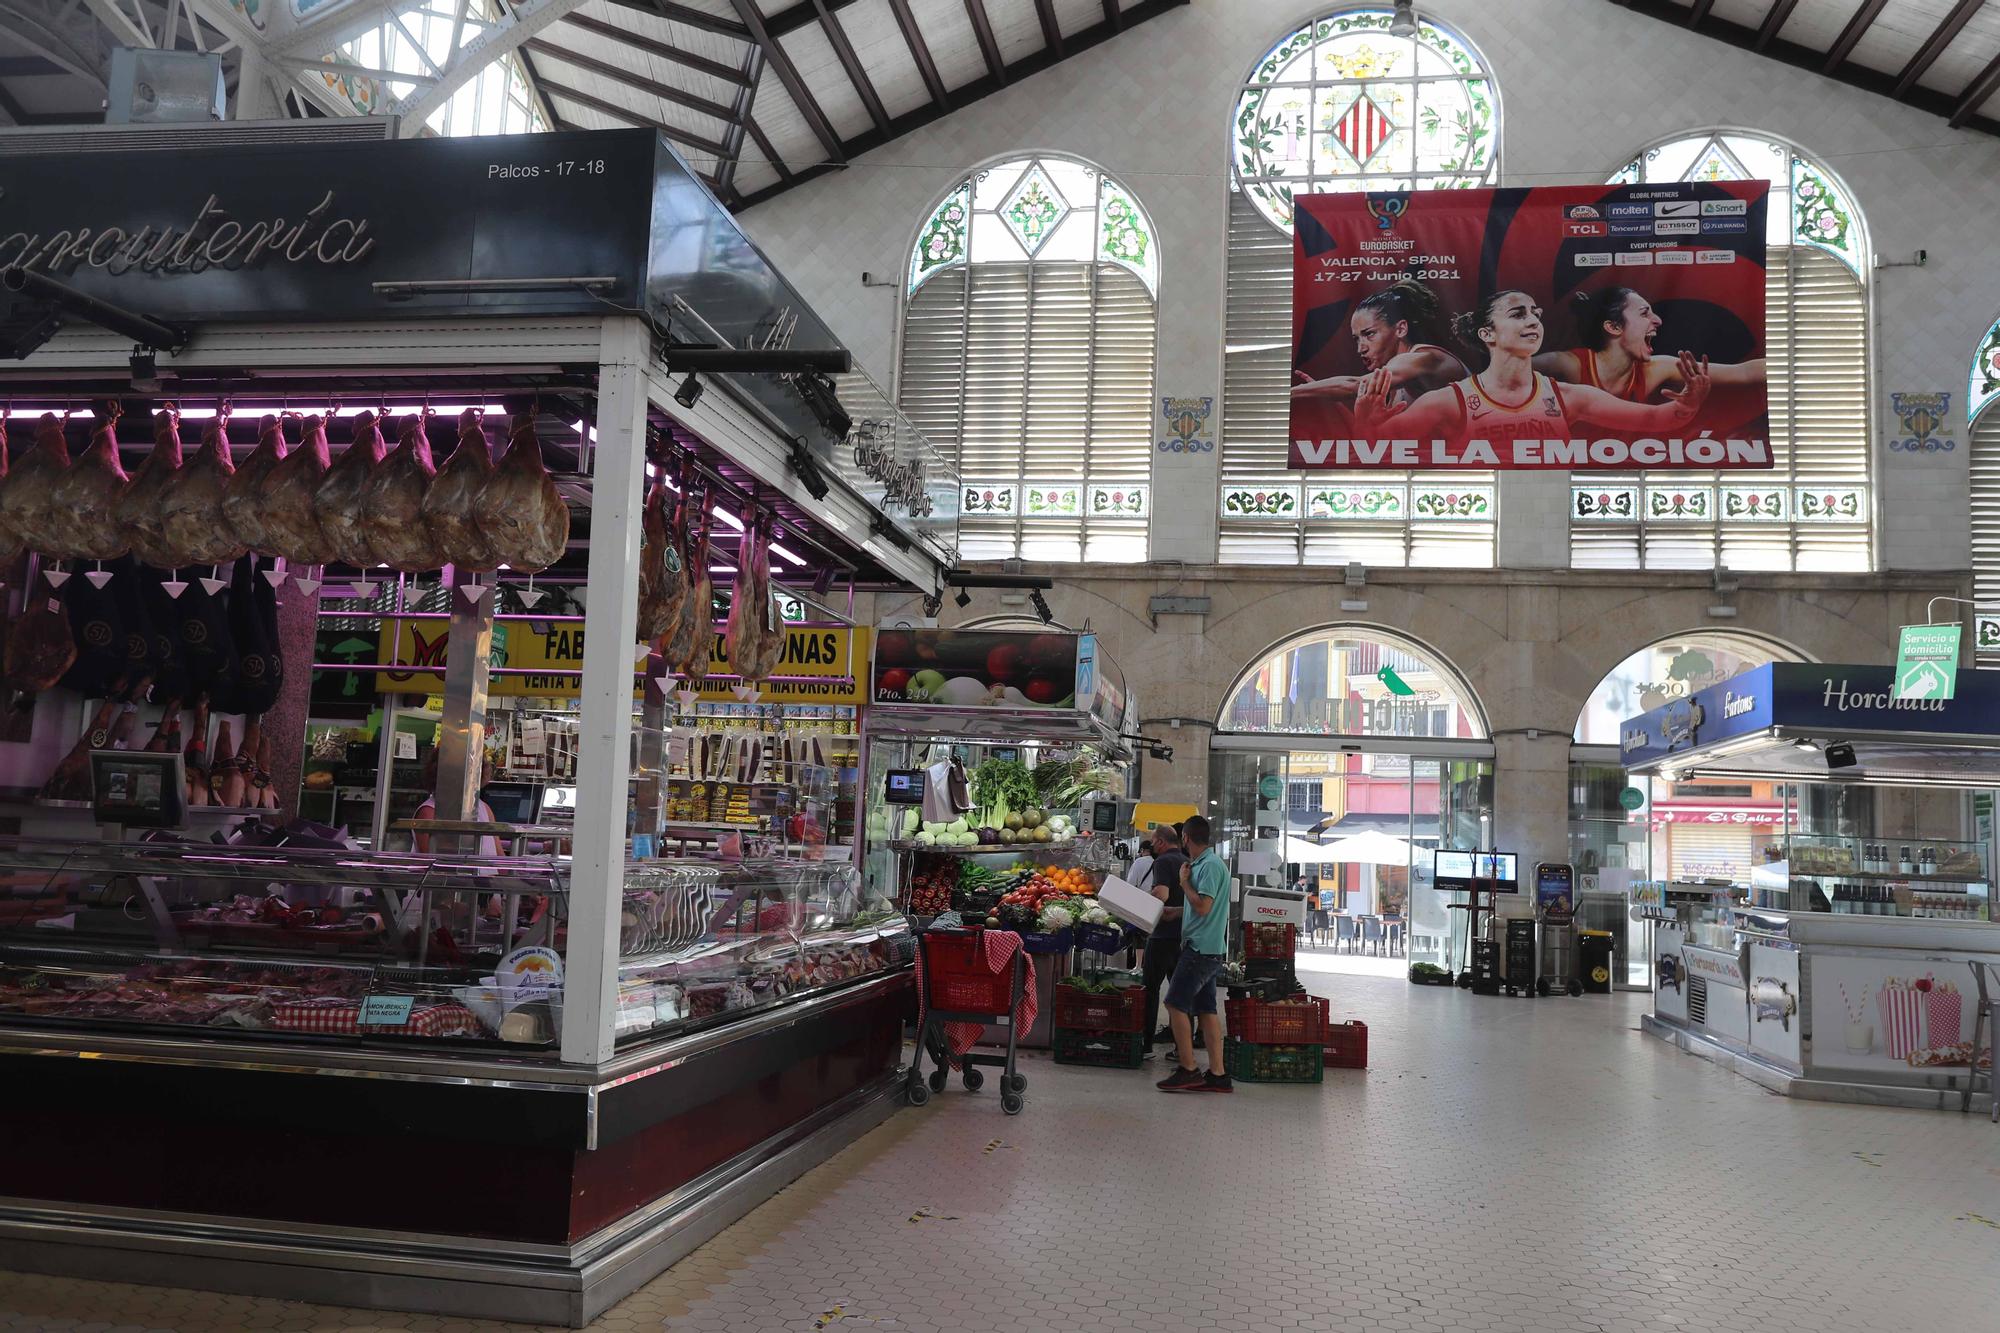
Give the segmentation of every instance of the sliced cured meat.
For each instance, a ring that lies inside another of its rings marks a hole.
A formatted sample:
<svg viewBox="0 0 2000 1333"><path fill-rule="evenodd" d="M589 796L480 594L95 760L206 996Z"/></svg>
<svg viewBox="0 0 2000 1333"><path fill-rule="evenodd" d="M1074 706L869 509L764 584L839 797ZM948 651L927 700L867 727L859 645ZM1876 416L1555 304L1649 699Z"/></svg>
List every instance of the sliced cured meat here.
<svg viewBox="0 0 2000 1333"><path fill-rule="evenodd" d="M45 414L38 420L33 447L16 462L8 477L4 495L5 523L20 539L21 544L39 552L68 545L69 527L58 517L57 488L72 465L63 421L52 414Z"/></svg>
<svg viewBox="0 0 2000 1333"><path fill-rule="evenodd" d="M482 530L479 517L484 491L494 474L491 446L484 431L479 410L468 408L460 415L457 445L449 458L439 467L423 503L423 519L444 559L459 570L481 572L494 569L499 562Z"/></svg>
<svg viewBox="0 0 2000 1333"><path fill-rule="evenodd" d="M272 468L260 488L262 503L262 533L269 551L300 567L320 566L337 558L337 550L322 527L317 510L317 493L330 468L330 452L321 415L310 415L304 418L301 443Z"/></svg>
<svg viewBox="0 0 2000 1333"><path fill-rule="evenodd" d="M115 506L115 516L132 552L142 563L168 571L179 563L163 537L161 506L167 489L183 465L183 452L178 430L178 409L173 403L164 404L153 414L154 440L152 451L139 467Z"/></svg>
<svg viewBox="0 0 2000 1333"><path fill-rule="evenodd" d="M223 493L222 508L225 522L248 550L273 554L270 535L266 532L263 489L271 474L286 457L288 450L280 416L266 413L260 420L258 444L251 454L236 468Z"/></svg>
<svg viewBox="0 0 2000 1333"><path fill-rule="evenodd" d="M402 572L413 573L440 568L445 562L431 528L422 518L425 501L436 474L423 416L410 415L401 424L398 447L371 473L362 495L362 538L376 560Z"/></svg>
<svg viewBox="0 0 2000 1333"><path fill-rule="evenodd" d="M96 425L91 444L54 483L51 489L52 511L66 516L66 521L47 534L44 553L57 558L113 559L124 554L130 545L116 520L116 505L130 481L121 464L114 429L120 412L114 403Z"/></svg>
<svg viewBox="0 0 2000 1333"><path fill-rule="evenodd" d="M477 521L498 561L523 574L543 570L560 559L566 548L569 526L568 507L544 463L532 413L515 416L510 444L481 494Z"/></svg>
<svg viewBox="0 0 2000 1333"><path fill-rule="evenodd" d="M386 447L374 412L363 412L356 418L352 443L346 452L330 467L316 492L315 501L319 523L337 560L364 570L380 562L367 540L365 500L369 480L386 456Z"/></svg>
<svg viewBox="0 0 2000 1333"><path fill-rule="evenodd" d="M164 489L159 511L165 551L175 556L175 565L217 565L233 561L244 553L246 546L226 519L222 500L234 473L227 433L226 408L210 420L204 432L202 447Z"/></svg>
<svg viewBox="0 0 2000 1333"><path fill-rule="evenodd" d="M55 687L76 660L77 649L67 613L60 601L52 597L35 597L10 628L5 651L5 672L7 685L19 692L31 694Z"/></svg>

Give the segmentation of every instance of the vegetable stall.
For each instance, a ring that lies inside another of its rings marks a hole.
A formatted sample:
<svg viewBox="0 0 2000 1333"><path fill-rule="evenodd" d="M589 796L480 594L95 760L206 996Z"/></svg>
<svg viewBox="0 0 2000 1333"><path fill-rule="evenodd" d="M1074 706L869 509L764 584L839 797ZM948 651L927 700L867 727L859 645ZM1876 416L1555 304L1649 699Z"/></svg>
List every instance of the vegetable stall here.
<svg viewBox="0 0 2000 1333"><path fill-rule="evenodd" d="M869 897L898 901L919 925L949 911L969 925L1018 930L1036 955L1041 1018L1024 1044L1047 1047L1056 1007L1053 992L1078 948L1116 949L1121 929L1093 897L1114 856L1113 838L1079 827L1077 809L1088 797L1123 793L1133 755L1125 736L1134 705L1120 673L1092 634L889 627L877 631L868 712L863 724L860 788L865 812L857 853Z"/></svg>

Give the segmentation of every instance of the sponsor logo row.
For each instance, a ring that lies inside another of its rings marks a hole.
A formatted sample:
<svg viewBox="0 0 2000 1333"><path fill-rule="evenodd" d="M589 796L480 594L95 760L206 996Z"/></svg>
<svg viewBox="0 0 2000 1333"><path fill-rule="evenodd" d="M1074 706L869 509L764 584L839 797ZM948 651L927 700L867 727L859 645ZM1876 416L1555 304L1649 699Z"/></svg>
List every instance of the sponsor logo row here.
<svg viewBox="0 0 2000 1333"><path fill-rule="evenodd" d="M1737 252L1726 249L1669 249L1654 251L1609 252L1579 252L1574 257L1574 265L1579 268L1665 266L1727 265L1738 261Z"/></svg>
<svg viewBox="0 0 2000 1333"><path fill-rule="evenodd" d="M1565 224L1565 236L1572 239L1582 239L1610 237L1641 237L1748 234L1748 219L1743 217L1689 218L1652 218L1636 221L1569 220Z"/></svg>

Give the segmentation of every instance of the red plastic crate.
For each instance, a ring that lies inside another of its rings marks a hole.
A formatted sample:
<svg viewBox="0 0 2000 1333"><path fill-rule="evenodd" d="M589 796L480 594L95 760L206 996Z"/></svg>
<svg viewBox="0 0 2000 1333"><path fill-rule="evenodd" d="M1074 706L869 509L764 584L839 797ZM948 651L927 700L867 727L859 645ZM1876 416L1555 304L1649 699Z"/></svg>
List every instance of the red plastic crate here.
<svg viewBox="0 0 2000 1333"><path fill-rule="evenodd" d="M1225 1001L1225 1013L1229 1035L1249 1044L1319 1045L1326 1041L1330 1014L1329 1001L1323 997L1296 995L1284 1001L1268 1002L1249 997L1231 998Z"/></svg>
<svg viewBox="0 0 2000 1333"><path fill-rule="evenodd" d="M1324 1041L1324 1062L1327 1067L1366 1069L1367 1065L1367 1026L1355 1019L1344 1023L1329 1024Z"/></svg>
<svg viewBox="0 0 2000 1333"><path fill-rule="evenodd" d="M1135 986L1111 993L1090 993L1060 982L1055 985L1054 1027L1109 1032L1138 1032L1144 1030L1144 986Z"/></svg>
<svg viewBox="0 0 2000 1333"><path fill-rule="evenodd" d="M1246 924L1244 934L1244 955L1246 960L1292 960L1296 954L1296 927L1289 922L1280 924L1254 922Z"/></svg>
<svg viewBox="0 0 2000 1333"><path fill-rule="evenodd" d="M927 933L921 937L920 956L931 1006L942 1010L999 1015L1010 1014L1013 1009L1012 980L1014 968L1010 965L996 975L986 969L983 940L979 932L968 936Z"/></svg>

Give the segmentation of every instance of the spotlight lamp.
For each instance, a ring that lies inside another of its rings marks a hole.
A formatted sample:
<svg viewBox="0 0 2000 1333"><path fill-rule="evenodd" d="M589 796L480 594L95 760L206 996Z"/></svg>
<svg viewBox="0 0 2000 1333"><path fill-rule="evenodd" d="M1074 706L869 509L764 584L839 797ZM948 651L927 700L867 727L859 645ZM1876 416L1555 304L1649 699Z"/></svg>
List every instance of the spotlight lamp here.
<svg viewBox="0 0 2000 1333"><path fill-rule="evenodd" d="M953 600L958 607L962 609L970 605L972 599L968 591L961 587L958 590Z"/></svg>
<svg viewBox="0 0 2000 1333"><path fill-rule="evenodd" d="M131 386L136 393L156 393L162 388L158 372L156 355L153 349L140 345L133 348L129 359Z"/></svg>
<svg viewBox="0 0 2000 1333"><path fill-rule="evenodd" d="M813 455L803 438L794 438L791 445L788 460L791 469L814 500L825 500L830 492L830 486L817 458Z"/></svg>
<svg viewBox="0 0 2000 1333"><path fill-rule="evenodd" d="M675 391L673 396L676 402L685 409L694 409L705 389L696 372L689 372L681 384Z"/></svg>
<svg viewBox="0 0 2000 1333"><path fill-rule="evenodd" d="M1396 0L1394 12L1387 32L1392 36L1408 38L1417 36L1418 30L1418 23L1414 13L1414 0Z"/></svg>
<svg viewBox="0 0 2000 1333"><path fill-rule="evenodd" d="M1029 601L1043 624L1047 625L1053 623L1054 619L1053 613L1040 588L1030 591Z"/></svg>
<svg viewBox="0 0 2000 1333"><path fill-rule="evenodd" d="M853 424L851 417L839 402L834 385L826 375L818 372L805 372L795 377L792 382L817 422L837 440L844 440L852 430Z"/></svg>

